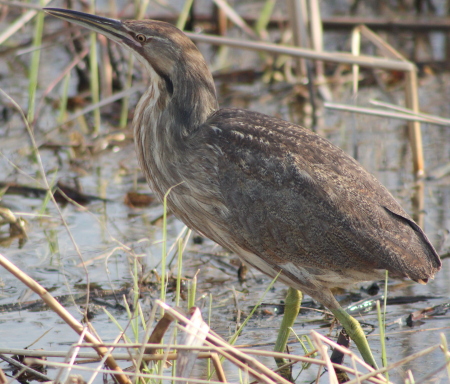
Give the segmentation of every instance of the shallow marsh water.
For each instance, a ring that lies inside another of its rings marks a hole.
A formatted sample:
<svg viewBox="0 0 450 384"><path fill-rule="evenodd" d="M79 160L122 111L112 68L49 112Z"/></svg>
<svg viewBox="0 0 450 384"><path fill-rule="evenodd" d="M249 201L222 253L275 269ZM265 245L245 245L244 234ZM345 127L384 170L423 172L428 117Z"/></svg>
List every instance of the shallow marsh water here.
<svg viewBox="0 0 450 384"><path fill-rule="evenodd" d="M107 198L108 202L94 202L87 205L86 210L70 204L62 207L62 213L86 263L90 282L105 290L121 288L132 284L132 257L122 244L131 248L148 271L160 271L162 228L160 221L152 223L162 213L161 205L155 202L148 208L131 208L123 203L126 192L133 189L139 172L132 144L130 140L97 154L77 153L68 148L40 151L49 177L66 180L77 177L85 193ZM351 154L357 152L359 161L381 180L410 213L414 183L411 174L411 157L403 123L398 121L323 110L320 128L321 133ZM256 271L250 271L244 285L238 281L236 266L230 264L230 258L234 258L208 240L196 245L192 240L188 244L183 261L183 277L192 278L198 270L198 304L202 309L204 317L208 317L209 294L213 298L211 318L212 329L227 338L234 332L237 317L243 318L260 298L270 280ZM28 240L20 249L16 240L2 248L0 252L52 292L54 296L85 292L86 272L54 207L50 203L44 210L46 217L28 217ZM393 362L438 343L441 331L450 340L450 318L447 314L424 320L412 327L406 326L406 317L413 311L450 302L450 268L448 258L443 260L443 270L426 287L410 282L389 281L389 297L406 296L429 296L434 298L409 304L391 305L387 308L387 340L388 360ZM0 348L23 348L33 343L32 349L65 350L79 338L50 311L22 311L0 312ZM241 106L296 121L302 118L301 105L291 101L295 99L291 86L270 86L259 82L253 85L218 84L221 106ZM12 166L11 162L26 174L39 179L39 171L32 157L26 131L17 113L11 111L12 117L2 124L0 149L4 155L0 161L0 172L6 180L35 186L31 180ZM450 246L448 235L450 224L450 177L448 173L442 177L424 181L425 201L424 229L440 254L448 254ZM420 79L421 111L442 116L450 116L450 78L446 73ZM450 161L450 132L448 128L423 124L424 149L427 171L431 174ZM269 314L259 314L249 322L237 344L268 344L265 349L271 349L281 317L271 314L273 307L268 305ZM392 382L403 382L408 368L412 370L417 382L444 364L444 354L438 350L390 373ZM32 295L13 277L2 270L0 274L2 287L0 305L38 299ZM71 125L67 130L44 137L55 125L56 113L47 102L36 134L38 140L68 140L69 132L78 130L77 124ZM329 334L329 323L320 312L306 310L296 319L295 330L298 335L307 334L312 329ZM27 85L18 75L12 76L9 67L2 63L2 87L24 106ZM13 211L34 214L43 207L43 199L4 195L1 202ZM357 104L365 104L373 98L385 101L402 100L402 90L390 90L389 94L371 88L360 90ZM92 321L104 342L113 341L119 331L101 310ZM375 327L368 341L380 362L380 347L376 314L373 310L355 317ZM371 283L364 283L337 295L346 304L361 298L369 298L365 290ZM149 314L154 299L159 297L154 274L148 289L143 295L142 304ZM277 283L264 299L264 303L277 304L284 299L285 287ZM168 230L168 243L172 244L184 225L170 216ZM334 88L334 99L344 103L353 102L348 85ZM43 56L43 68L55 65L54 58L65 61L52 47ZM318 375L315 368L302 373L297 382L310 382ZM123 311L111 310L124 328L128 323L128 315ZM238 375L232 365L226 365L228 381L239 381ZM68 310L81 320L80 304L67 304ZM196 375L205 377L205 364L196 365ZM292 354L303 354L298 344L292 344ZM268 367L275 367L271 358L260 358ZM447 379L443 370L435 382L445 383ZM104 123L101 134L116 129ZM148 186L139 182L138 189L148 193ZM52 77L52 72L44 72L43 82ZM175 276L176 267L174 262L169 269ZM169 293L167 303L172 304L173 293Z"/></svg>

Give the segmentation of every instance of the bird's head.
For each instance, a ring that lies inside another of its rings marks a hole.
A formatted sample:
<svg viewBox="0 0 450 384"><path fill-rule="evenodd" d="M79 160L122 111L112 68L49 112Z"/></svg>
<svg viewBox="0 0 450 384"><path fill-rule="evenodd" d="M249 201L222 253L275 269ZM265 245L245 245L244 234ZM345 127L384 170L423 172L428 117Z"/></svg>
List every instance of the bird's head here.
<svg viewBox="0 0 450 384"><path fill-rule="evenodd" d="M161 79L165 85L166 96L172 99L175 104L176 113L180 113L184 120L194 118L193 124L201 124L211 112L218 108L217 103L213 78L202 55L192 41L179 29L168 23L152 20L128 20L122 21L71 10L52 8L44 8L46 12L52 15L102 34L131 51L153 76L152 81ZM204 111L196 110L198 105L203 106Z"/></svg>

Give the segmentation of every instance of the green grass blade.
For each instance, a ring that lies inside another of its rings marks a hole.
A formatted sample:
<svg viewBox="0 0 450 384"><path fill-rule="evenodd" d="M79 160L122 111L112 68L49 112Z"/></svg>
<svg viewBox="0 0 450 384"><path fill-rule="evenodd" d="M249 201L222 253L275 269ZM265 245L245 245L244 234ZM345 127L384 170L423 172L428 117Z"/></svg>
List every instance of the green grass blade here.
<svg viewBox="0 0 450 384"><path fill-rule="evenodd" d="M270 18L273 12L273 9L276 3L276 0L266 0L266 1L256 23L255 28L255 32L260 36L262 31L266 29L268 24L269 24Z"/></svg>
<svg viewBox="0 0 450 384"><path fill-rule="evenodd" d="M268 286L259 300L250 313L229 341L229 344L232 345L235 343L238 337L248 322L252 317L257 308L259 307L263 300L266 295L271 289L278 277L281 272L271 281L271 282Z"/></svg>
<svg viewBox="0 0 450 384"><path fill-rule="evenodd" d="M180 14L176 24L176 27L182 30L184 29L193 3L193 0L186 0L184 4L183 8Z"/></svg>
<svg viewBox="0 0 450 384"><path fill-rule="evenodd" d="M383 367L387 367L388 363L387 358L386 348L385 337L385 322L383 321L383 317L381 311L380 305L380 301L378 299L376 303L379 327L380 333L380 342L382 350L382 363ZM389 382L389 375L387 371L386 370L385 375L386 378Z"/></svg>
<svg viewBox="0 0 450 384"><path fill-rule="evenodd" d="M98 104L100 99L99 81L98 64L98 58L96 32L90 32L90 48L89 63L91 75L90 82L91 99L93 104ZM100 109L96 107L93 112L94 116L94 133L98 133L100 129L101 122ZM90 13L95 14L95 1L91 0L90 5Z"/></svg>
<svg viewBox="0 0 450 384"><path fill-rule="evenodd" d="M195 306L196 299L197 279L197 274L195 274L191 281L189 283L188 288L189 286L188 295L188 309L194 306Z"/></svg>
<svg viewBox="0 0 450 384"><path fill-rule="evenodd" d="M161 267L161 283L160 281L161 291L160 298L162 302L165 302L166 296L166 268L167 246L167 197L170 192L170 188L164 197L163 204L163 223L162 244ZM165 315L164 314L164 310L161 306L161 316Z"/></svg>
<svg viewBox="0 0 450 384"><path fill-rule="evenodd" d="M450 353L446 337L444 333L441 333L440 335L442 347L444 354L445 359L446 361L446 365L447 373L449 381L450 383Z"/></svg>
<svg viewBox="0 0 450 384"><path fill-rule="evenodd" d="M178 308L180 306L181 290L182 269L183 253L183 242L181 238L178 241L178 252L177 271L176 292L175 300L175 304Z"/></svg>
<svg viewBox="0 0 450 384"><path fill-rule="evenodd" d="M129 96L127 96L122 99L122 105L120 119L120 128L124 128L127 126L128 120L129 100ZM134 66L134 56L130 54L128 62L128 70L126 78L125 90L131 88L132 82L132 78Z"/></svg>
<svg viewBox="0 0 450 384"><path fill-rule="evenodd" d="M40 12L36 15L36 19L34 31L33 44L34 50L32 54L30 74L29 78L28 101L28 105L27 120L33 125L35 111L36 97L36 92L38 84L39 71L40 57L40 49L42 42L43 27L44 23L44 12ZM44 6L45 4L43 0L41 0L39 5Z"/></svg>

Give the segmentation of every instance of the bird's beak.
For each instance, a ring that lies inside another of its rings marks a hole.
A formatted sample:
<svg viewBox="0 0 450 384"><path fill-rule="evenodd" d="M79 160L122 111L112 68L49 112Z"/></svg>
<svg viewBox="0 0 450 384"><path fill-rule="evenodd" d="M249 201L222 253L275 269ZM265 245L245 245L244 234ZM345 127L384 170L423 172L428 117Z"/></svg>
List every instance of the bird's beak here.
<svg viewBox="0 0 450 384"><path fill-rule="evenodd" d="M76 11L56 8L44 8L45 12L51 15L87 28L91 30L102 34L114 41L125 44L129 46L133 46L137 44L135 42L131 37L121 21Z"/></svg>

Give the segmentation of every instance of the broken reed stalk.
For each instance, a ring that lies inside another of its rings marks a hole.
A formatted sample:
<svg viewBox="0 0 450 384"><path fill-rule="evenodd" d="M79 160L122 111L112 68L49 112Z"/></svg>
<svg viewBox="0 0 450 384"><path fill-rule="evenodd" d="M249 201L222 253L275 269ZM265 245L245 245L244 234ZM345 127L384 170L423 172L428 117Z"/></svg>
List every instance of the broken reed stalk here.
<svg viewBox="0 0 450 384"><path fill-rule="evenodd" d="M417 121L429 124L433 124L443 126L450 126L450 119L447 119L423 113L413 114L411 110L402 107L399 111L393 111L376 108L363 107L333 102L325 102L323 107L331 109L348 112L355 112L357 113L393 119L412 121ZM370 101L373 104L391 108L394 106L376 101Z"/></svg>
<svg viewBox="0 0 450 384"><path fill-rule="evenodd" d="M83 333L84 327L44 288L29 276L0 254L0 265L2 266L27 286L34 292L38 294L47 305L67 324L76 332L80 335ZM124 375L122 369L117 364L114 358L110 354L107 348L103 347L101 341L99 340L89 332L85 332L85 339L94 345L94 348L102 358L106 357L105 363L113 372L111 372L116 378L120 384L129 384L131 383L128 377Z"/></svg>
<svg viewBox="0 0 450 384"><path fill-rule="evenodd" d="M234 348L224 341L208 333L207 342L213 347L217 346L222 347L214 351L216 351L242 369L246 370L260 382L271 384L275 381L284 384L290 384L290 382L281 377L265 366L259 363L252 357ZM179 321L183 323L193 325L191 321L161 301L157 300L156 304L162 307Z"/></svg>
<svg viewBox="0 0 450 384"><path fill-rule="evenodd" d="M217 353L216 352L212 352L211 354L210 352L210 357L213 363L214 368L219 381L222 382L227 382L224 370L219 357Z"/></svg>
<svg viewBox="0 0 450 384"><path fill-rule="evenodd" d="M9 382L6 377L6 376L1 368L0 369L0 384L7 384Z"/></svg>
<svg viewBox="0 0 450 384"><path fill-rule="evenodd" d="M370 104L382 107L403 113L412 116L416 116L418 119L418 121L425 122L430 124L434 124L448 126L450 125L450 119L434 115L423 113L415 113L409 109L392 104L391 103L383 102L379 100L374 99L370 100Z"/></svg>

